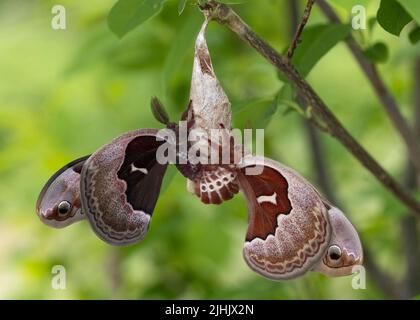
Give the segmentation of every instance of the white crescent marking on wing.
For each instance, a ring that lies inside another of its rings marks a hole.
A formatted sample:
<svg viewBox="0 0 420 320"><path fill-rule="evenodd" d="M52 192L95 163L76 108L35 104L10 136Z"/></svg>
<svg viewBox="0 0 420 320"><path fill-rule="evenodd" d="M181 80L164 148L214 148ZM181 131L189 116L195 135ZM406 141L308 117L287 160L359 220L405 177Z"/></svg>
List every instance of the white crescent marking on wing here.
<svg viewBox="0 0 420 320"><path fill-rule="evenodd" d="M148 174L148 170L145 168L139 168L135 167L133 163L131 165L131 172L139 171L146 175Z"/></svg>
<svg viewBox="0 0 420 320"><path fill-rule="evenodd" d="M276 201L277 195L274 191L273 195L269 196L260 196L257 198L257 202L260 204L264 202L268 202L273 204L276 205L277 205L277 199Z"/></svg>

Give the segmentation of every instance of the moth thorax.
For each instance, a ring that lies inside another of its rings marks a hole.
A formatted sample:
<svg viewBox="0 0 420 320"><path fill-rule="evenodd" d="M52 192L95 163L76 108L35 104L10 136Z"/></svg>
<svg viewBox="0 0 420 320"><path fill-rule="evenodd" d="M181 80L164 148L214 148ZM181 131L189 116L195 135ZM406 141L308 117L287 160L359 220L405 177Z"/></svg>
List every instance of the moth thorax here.
<svg viewBox="0 0 420 320"><path fill-rule="evenodd" d="M238 164L243 156L241 145L235 145L235 141L234 137L229 129L221 128L217 129L209 129L199 140L195 142L193 146L190 150L190 156L199 156L197 161L204 165L208 164L213 165L229 165Z"/></svg>
<svg viewBox="0 0 420 320"><path fill-rule="evenodd" d="M227 167L217 166L218 167L210 166L204 168L200 176L192 181L194 193L201 199L201 201L206 204L220 204L224 201L232 199L239 191L239 185L237 179L237 175L236 171Z"/></svg>
<svg viewBox="0 0 420 320"><path fill-rule="evenodd" d="M212 105L212 109L208 108L197 108L193 109L194 119L194 129L205 128L212 128L217 129L222 128L231 129L232 119L231 121L230 103L220 103L217 107L213 106ZM207 129L207 131L210 137L212 129Z"/></svg>
<svg viewBox="0 0 420 320"><path fill-rule="evenodd" d="M177 163L176 166L179 171L182 175L188 179L192 180L196 180L197 178L201 176L201 168L202 168L201 164L195 164L187 163L183 164L181 163Z"/></svg>

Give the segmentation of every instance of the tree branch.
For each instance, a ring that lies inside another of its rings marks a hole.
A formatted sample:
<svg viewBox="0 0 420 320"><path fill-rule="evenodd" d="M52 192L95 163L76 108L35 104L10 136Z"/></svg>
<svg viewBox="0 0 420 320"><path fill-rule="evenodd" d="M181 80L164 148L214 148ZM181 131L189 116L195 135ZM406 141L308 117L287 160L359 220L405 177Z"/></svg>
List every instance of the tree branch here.
<svg viewBox="0 0 420 320"><path fill-rule="evenodd" d="M371 84L376 94L380 100L386 112L392 123L402 138L408 151L409 157L419 177L420 177L420 143L411 127L402 115L394 98L379 75L377 68L364 57L362 49L357 43L351 35L346 40L347 45ZM329 4L324 0L318 0L318 5L329 20L335 23L341 23L339 18Z"/></svg>
<svg viewBox="0 0 420 320"><path fill-rule="evenodd" d="M300 22L297 28L291 44L287 54L289 60L291 60L293 56L294 52L298 45L300 41L300 37L307 23L315 0L308 0L306 7Z"/></svg>
<svg viewBox="0 0 420 320"><path fill-rule="evenodd" d="M226 26L234 32L244 41L258 52L262 56L277 68L296 88L298 93L313 110L313 112L319 119L323 121L328 128L331 135L341 142L376 178L404 204L415 212L420 215L420 203L416 201L408 191L395 181L347 131L312 88L290 63L288 59L275 51L272 47L253 32L229 6L211 0L202 9L208 12L210 18Z"/></svg>

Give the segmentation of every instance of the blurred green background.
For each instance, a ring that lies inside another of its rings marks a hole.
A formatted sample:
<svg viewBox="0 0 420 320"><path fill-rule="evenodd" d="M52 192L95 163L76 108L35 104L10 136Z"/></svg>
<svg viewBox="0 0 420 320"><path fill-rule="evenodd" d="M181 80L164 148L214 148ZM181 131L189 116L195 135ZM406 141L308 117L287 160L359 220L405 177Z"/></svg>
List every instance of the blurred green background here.
<svg viewBox="0 0 420 320"><path fill-rule="evenodd" d="M138 128L162 127L151 115L149 104L152 95L158 96L168 108L172 119L177 120L187 103L191 75L194 40L203 17L196 7L188 5L180 17L177 11L178 1L168 1L161 13L120 40L107 28L106 17L116 0L59 1L66 8L67 30L51 29L52 7L57 2L44 0L2 0L0 8L0 298L22 299L105 299L112 298L145 299L169 298L184 299L219 298L264 299L378 299L390 297L368 273L366 290L353 290L350 277L329 278L311 272L294 281L274 282L260 277L247 267L242 257L242 249L247 223L247 208L242 194L220 206L205 206L187 192L185 179L173 170L168 175L153 216L150 230L145 240L133 246L118 248L109 247L95 236L87 222L81 222L61 230L51 229L40 222L35 213L35 203L42 186L53 173L72 159L91 153L121 133ZM406 208L396 200L335 140L322 134L323 155L335 194L350 220L354 223L376 264L398 283L406 273L406 251L402 239L401 222L407 215ZM363 74L344 44L340 44L325 56L309 75L308 80L345 126L393 176L402 180L406 163L405 149ZM269 103L282 85L274 68L228 30L214 23L210 25L207 37L216 73L232 101L236 126L242 126L259 112L258 105ZM265 154L292 167L316 185L316 177L306 130L301 116L294 111L284 116L280 109L265 129ZM411 45L405 37L397 38L376 27L372 32L364 31L364 41L383 40L390 48L390 61L380 66L380 71L406 116L412 120L414 62L420 47ZM287 47L290 35L290 16L287 0L261 0L248 2L234 7L253 29L280 51ZM341 17L348 22L352 4L366 4L368 16L375 16L380 1L342 1ZM67 272L67 290L52 290L52 265L63 265ZM324 22L323 14L315 7L309 25Z"/></svg>

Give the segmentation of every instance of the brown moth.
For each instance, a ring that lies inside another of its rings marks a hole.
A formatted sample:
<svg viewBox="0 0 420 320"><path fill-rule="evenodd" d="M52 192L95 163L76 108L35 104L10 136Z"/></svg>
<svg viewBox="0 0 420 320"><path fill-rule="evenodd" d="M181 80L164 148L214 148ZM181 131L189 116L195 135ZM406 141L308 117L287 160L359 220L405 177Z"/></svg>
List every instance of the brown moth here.
<svg viewBox="0 0 420 320"><path fill-rule="evenodd" d="M151 217L159 195L163 177L167 167L157 162L156 153L158 148L164 142L157 139L158 129L141 129L124 134L97 150L85 163L82 170L80 187L81 193L82 210L86 214L93 229L100 238L111 245L127 245L143 239L148 230Z"/></svg>
<svg viewBox="0 0 420 320"><path fill-rule="evenodd" d="M362 263L362 250L359 238L354 228L341 211L327 204L311 184L293 170L277 162L267 158L249 156L244 158L239 167L239 181L248 203L249 221L248 229L244 246L244 257L251 269L268 278L275 280L291 279L301 275L310 270L315 270L329 276L338 276L351 274L352 268ZM246 173L249 169L261 172L255 175Z"/></svg>
<svg viewBox="0 0 420 320"><path fill-rule="evenodd" d="M41 221L49 226L57 228L62 228L86 218L81 209L80 190L80 176L83 165L89 156L85 156L69 163L55 173L47 182L41 191L36 204L36 212Z"/></svg>

